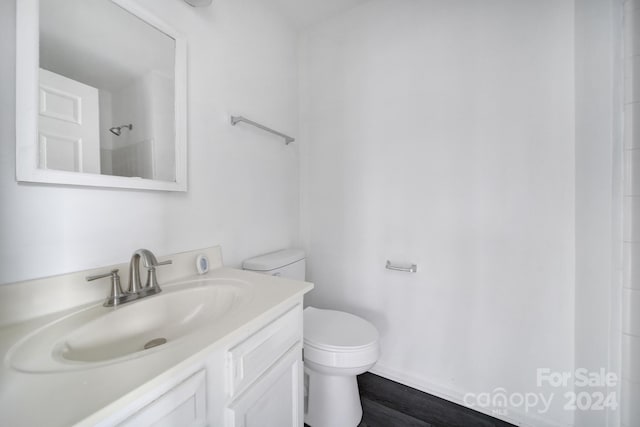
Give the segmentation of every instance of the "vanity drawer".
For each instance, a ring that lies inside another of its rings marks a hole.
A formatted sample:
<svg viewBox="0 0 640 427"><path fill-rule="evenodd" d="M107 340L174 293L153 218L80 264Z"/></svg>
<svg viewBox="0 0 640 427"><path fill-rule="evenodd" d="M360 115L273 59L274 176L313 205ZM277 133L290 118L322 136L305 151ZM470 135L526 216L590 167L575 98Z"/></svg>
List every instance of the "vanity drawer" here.
<svg viewBox="0 0 640 427"><path fill-rule="evenodd" d="M206 415L206 375L205 370L201 370L189 377L160 396L152 402L133 414L117 426L137 427L144 426L164 427L177 426L205 426L207 422Z"/></svg>
<svg viewBox="0 0 640 427"><path fill-rule="evenodd" d="M299 304L294 307L237 345L229 349L227 356L228 363L227 374L228 393L231 398L242 391L253 382L291 348L302 340L302 306Z"/></svg>

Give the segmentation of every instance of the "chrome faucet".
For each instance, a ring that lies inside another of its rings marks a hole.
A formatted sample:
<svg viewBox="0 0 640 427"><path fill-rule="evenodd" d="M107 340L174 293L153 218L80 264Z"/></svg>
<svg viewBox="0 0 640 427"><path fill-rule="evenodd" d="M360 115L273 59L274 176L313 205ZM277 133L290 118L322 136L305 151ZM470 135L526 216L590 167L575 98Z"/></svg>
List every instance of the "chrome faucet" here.
<svg viewBox="0 0 640 427"><path fill-rule="evenodd" d="M150 295L161 292L161 288L159 286L157 281L156 270L156 266L171 264L171 261L158 262L154 254L150 251L146 249L138 249L133 254L130 261L129 270L129 283L127 293L139 295L140 297ZM148 269L147 279L143 288L140 277L140 261L142 258L143 266Z"/></svg>
<svg viewBox="0 0 640 427"><path fill-rule="evenodd" d="M89 281L107 277L111 277L111 294L105 301L103 305L106 307L112 307L161 292L161 289L157 281L156 270L157 266L172 264L171 260L158 262L154 254L150 251L146 249L138 249L133 254L130 261L129 270L129 285L126 292L122 291L120 284L120 279L117 268L108 273L91 276L85 278ZM140 278L140 260L142 259L143 265L148 271L146 283L142 286Z"/></svg>

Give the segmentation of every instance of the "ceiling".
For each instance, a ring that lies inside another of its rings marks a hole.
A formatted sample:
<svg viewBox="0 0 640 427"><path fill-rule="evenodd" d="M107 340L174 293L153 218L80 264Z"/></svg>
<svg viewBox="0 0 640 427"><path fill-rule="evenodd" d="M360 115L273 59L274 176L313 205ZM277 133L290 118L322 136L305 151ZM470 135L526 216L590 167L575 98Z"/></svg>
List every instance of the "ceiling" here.
<svg viewBox="0 0 640 427"><path fill-rule="evenodd" d="M113 91L117 91L134 79L152 70L161 71L168 76L173 76L173 60L174 40L136 18L108 0L41 0L42 19L40 25L41 67L97 88ZM268 0L278 13L286 17L300 31L370 0ZM144 48L153 45L154 49ZM114 31L115 22L118 30Z"/></svg>
<svg viewBox="0 0 640 427"><path fill-rule="evenodd" d="M369 0L270 0L272 4L298 28L300 29L308 27L347 10Z"/></svg>
<svg viewBox="0 0 640 427"><path fill-rule="evenodd" d="M174 62L175 40L108 0L48 0L40 2L40 63L41 67L97 88L115 92L135 80L153 71L172 78L174 71Z"/></svg>

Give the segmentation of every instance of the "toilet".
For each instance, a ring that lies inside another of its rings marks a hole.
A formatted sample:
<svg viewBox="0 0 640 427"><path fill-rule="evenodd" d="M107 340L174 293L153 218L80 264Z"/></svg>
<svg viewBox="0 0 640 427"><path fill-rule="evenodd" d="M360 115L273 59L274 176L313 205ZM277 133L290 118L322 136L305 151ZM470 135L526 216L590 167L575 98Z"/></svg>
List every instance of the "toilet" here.
<svg viewBox="0 0 640 427"><path fill-rule="evenodd" d="M303 312L304 324L304 344L305 399L304 422L312 427L357 427L362 417L362 410L357 383L356 376L369 370L377 361L379 354L378 331L371 323L355 315L340 311L306 307ZM243 269L266 274L301 280L305 280L305 253L299 249L285 249L246 260L243 264Z"/></svg>

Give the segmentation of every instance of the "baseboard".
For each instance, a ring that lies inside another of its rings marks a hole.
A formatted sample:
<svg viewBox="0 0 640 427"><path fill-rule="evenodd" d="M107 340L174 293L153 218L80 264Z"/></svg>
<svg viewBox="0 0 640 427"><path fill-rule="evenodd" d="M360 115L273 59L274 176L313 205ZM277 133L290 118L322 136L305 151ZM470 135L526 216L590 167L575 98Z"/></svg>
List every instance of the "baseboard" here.
<svg viewBox="0 0 640 427"><path fill-rule="evenodd" d="M432 382L424 378L416 377L378 363L369 372L413 388L460 405L465 406L463 398L466 392L462 390L455 390ZM499 414L495 414L485 408L473 407L474 410L515 425L523 427L572 427L572 425L561 424L532 414L522 412L517 409L508 407L509 416L503 416Z"/></svg>

